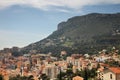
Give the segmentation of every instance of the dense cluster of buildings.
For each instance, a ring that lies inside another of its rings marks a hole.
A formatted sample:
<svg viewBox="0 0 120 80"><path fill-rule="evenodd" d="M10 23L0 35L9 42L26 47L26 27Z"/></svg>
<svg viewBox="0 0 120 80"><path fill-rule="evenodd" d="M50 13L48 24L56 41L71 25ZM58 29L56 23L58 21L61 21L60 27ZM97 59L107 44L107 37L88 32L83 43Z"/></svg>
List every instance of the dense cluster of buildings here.
<svg viewBox="0 0 120 80"><path fill-rule="evenodd" d="M65 72L66 72L67 69L69 64L73 64L72 69L75 74L76 70L83 70L87 68L87 69L98 68L97 73L97 77L96 75L97 80L120 80L120 69L119 65L117 66L112 67L108 64L106 64L106 60L109 63L113 61L120 63L120 58L117 52L119 52L116 50L112 53L106 54L105 51L101 51L101 53L92 55L84 54L73 54L70 56L66 56L66 55L66 52L64 51L61 52L61 57L62 55L61 59L59 59L55 57L51 56L51 54L25 54L22 56L15 57L11 55L13 54L11 53L0 53L0 74L3 75L5 80L9 80L9 77L16 76L16 75L27 76L33 75L34 79L35 80L39 80L40 75L45 74L52 80L56 80L57 76L60 72L60 71ZM73 77L73 80L84 80L84 78L80 76L75 76L77 77ZM62 57L64 56L65 56L67 57L64 59ZM99 68L98 66L99 64Z"/></svg>

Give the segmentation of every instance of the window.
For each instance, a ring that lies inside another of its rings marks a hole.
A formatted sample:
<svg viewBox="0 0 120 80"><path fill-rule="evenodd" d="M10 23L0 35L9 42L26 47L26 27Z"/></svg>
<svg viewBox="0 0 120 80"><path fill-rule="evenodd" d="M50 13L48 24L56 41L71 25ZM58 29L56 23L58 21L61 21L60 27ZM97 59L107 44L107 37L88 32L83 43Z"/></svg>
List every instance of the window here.
<svg viewBox="0 0 120 80"><path fill-rule="evenodd" d="M112 74L110 74L110 79L112 79Z"/></svg>

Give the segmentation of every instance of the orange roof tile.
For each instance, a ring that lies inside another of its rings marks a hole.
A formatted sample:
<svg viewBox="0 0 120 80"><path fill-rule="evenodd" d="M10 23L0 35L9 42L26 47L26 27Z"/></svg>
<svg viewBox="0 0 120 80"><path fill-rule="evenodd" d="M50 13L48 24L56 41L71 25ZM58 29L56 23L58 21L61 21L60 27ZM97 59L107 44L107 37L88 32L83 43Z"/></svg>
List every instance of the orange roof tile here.
<svg viewBox="0 0 120 80"><path fill-rule="evenodd" d="M83 80L83 78L79 76L76 76L75 78L74 76L72 80Z"/></svg>
<svg viewBox="0 0 120 80"><path fill-rule="evenodd" d="M109 67L109 65L107 64L101 63L100 65L105 67Z"/></svg>
<svg viewBox="0 0 120 80"><path fill-rule="evenodd" d="M112 67L108 69L117 74L120 74L120 68L116 67Z"/></svg>

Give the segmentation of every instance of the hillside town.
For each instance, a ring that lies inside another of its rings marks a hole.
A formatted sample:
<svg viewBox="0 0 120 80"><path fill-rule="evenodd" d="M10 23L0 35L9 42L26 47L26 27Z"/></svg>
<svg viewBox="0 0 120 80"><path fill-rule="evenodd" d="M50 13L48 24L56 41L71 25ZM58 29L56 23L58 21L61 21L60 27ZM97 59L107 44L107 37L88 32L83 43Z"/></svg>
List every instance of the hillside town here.
<svg viewBox="0 0 120 80"><path fill-rule="evenodd" d="M23 80L120 80L120 55L118 54L119 52L114 46L109 53L106 53L107 50L104 49L99 52L96 54L88 55L90 54L72 54L71 56L67 56L68 53L65 51L61 51L59 59L58 57L54 57L50 54L52 53L45 54L39 53L40 54L32 53L24 54L20 56L15 57L8 51L4 52L6 53L1 52L0 55L0 75L3 76L3 80L12 80L12 78L17 76L22 77L33 78L31 79L20 79ZM13 79L16 80L21 80L19 79Z"/></svg>

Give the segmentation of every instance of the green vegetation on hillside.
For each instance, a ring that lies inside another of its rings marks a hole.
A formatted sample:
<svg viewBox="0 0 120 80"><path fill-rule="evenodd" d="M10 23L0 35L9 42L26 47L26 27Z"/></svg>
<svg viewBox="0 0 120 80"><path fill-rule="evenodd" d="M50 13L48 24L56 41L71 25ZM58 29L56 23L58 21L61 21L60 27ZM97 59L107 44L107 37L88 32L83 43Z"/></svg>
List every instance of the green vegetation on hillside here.
<svg viewBox="0 0 120 80"><path fill-rule="evenodd" d="M53 55L57 55L62 50L66 50L69 54L74 53L82 53L80 54L89 53L97 53L97 51L102 49L112 47L110 46L115 46L119 48L120 48L120 13L114 14L103 14L93 13L91 14L90 14L82 16L77 16L69 19L65 22L58 24L58 29L51 34L51 35L44 39L38 42L34 43L36 45L32 46L32 44L31 44L22 49L23 52L27 51L28 52L33 49L38 51L37 52L47 53L52 51Z"/></svg>

